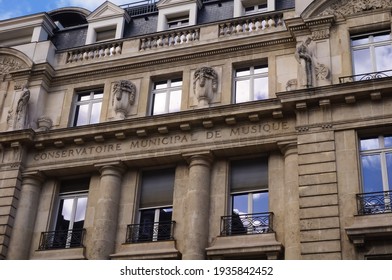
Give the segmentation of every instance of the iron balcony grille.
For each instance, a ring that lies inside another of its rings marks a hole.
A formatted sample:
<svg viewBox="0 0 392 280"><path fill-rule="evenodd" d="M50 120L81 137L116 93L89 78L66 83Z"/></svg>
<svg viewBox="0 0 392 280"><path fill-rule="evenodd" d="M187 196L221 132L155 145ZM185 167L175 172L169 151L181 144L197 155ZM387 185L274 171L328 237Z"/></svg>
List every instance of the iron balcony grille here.
<svg viewBox="0 0 392 280"><path fill-rule="evenodd" d="M269 212L265 213L245 214L234 214L230 216L221 216L221 236L226 236L244 234L258 234L269 233L273 232L272 226L273 224L273 212Z"/></svg>
<svg viewBox="0 0 392 280"><path fill-rule="evenodd" d="M391 77L392 75L392 70L388 70L384 71L374 72L363 74L361 74L349 76L340 77L339 80L340 83L344 83L360 81L366 81L378 79L382 78Z"/></svg>
<svg viewBox="0 0 392 280"><path fill-rule="evenodd" d="M378 192L358 194L357 195L358 215L367 215L384 213L388 213L392 212L392 191L386 191L384 192Z"/></svg>
<svg viewBox="0 0 392 280"><path fill-rule="evenodd" d="M156 4L159 0L143 0L135 2L127 4L121 5L120 6L120 7L126 10L131 17L138 16L146 15L154 13L157 13L158 11Z"/></svg>
<svg viewBox="0 0 392 280"><path fill-rule="evenodd" d="M73 248L80 247L84 247L83 242L85 233L85 229L74 229L76 230L60 231L56 231L42 232L41 235L39 247L39 250L60 249Z"/></svg>
<svg viewBox="0 0 392 280"><path fill-rule="evenodd" d="M174 240L173 234L174 230L175 221L167 221L165 222L150 223L136 224L131 224L127 226L126 243L130 243L147 242L169 240Z"/></svg>

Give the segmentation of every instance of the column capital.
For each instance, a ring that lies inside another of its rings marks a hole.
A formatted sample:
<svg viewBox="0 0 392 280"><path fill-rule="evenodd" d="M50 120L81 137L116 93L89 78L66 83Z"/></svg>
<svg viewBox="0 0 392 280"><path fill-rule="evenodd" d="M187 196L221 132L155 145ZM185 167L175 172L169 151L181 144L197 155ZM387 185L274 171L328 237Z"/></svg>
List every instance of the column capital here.
<svg viewBox="0 0 392 280"><path fill-rule="evenodd" d="M197 165L203 165L210 166L213 161L214 157L213 153L210 151L201 151L203 152L194 153L190 153L184 154L182 155L185 160L187 161L190 166Z"/></svg>
<svg viewBox="0 0 392 280"><path fill-rule="evenodd" d="M44 182L46 177L43 172L39 171L31 171L27 172L23 172L22 175L22 179L23 181L28 180L32 180L39 184Z"/></svg>
<svg viewBox="0 0 392 280"><path fill-rule="evenodd" d="M111 174L112 175L121 176L122 173L124 173L126 169L126 165L121 161L113 161L111 162L106 162L94 165L99 171L101 174L101 176L109 175Z"/></svg>
<svg viewBox="0 0 392 280"><path fill-rule="evenodd" d="M282 154L286 157L293 154L298 154L298 145L297 141L283 141L277 143L280 150Z"/></svg>

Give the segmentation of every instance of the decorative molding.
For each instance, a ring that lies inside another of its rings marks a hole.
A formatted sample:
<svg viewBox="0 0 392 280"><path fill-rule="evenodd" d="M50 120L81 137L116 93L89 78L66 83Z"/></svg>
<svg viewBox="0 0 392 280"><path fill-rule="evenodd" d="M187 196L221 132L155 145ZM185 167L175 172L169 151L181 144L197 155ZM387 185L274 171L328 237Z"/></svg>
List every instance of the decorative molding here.
<svg viewBox="0 0 392 280"><path fill-rule="evenodd" d="M337 17L343 17L366 11L381 9L386 8L391 8L392 4L392 0L342 0L340 1L334 1L334 3L329 5L323 12L319 13L318 17L319 16L334 15Z"/></svg>
<svg viewBox="0 0 392 280"><path fill-rule="evenodd" d="M315 67L315 71L316 79L319 80L328 80L330 75L330 71L328 67L327 66L323 64L317 63Z"/></svg>
<svg viewBox="0 0 392 280"><path fill-rule="evenodd" d="M0 56L0 76L4 76L9 74L11 72L16 71L22 69L28 68L28 67L23 61L16 58L12 56Z"/></svg>
<svg viewBox="0 0 392 280"><path fill-rule="evenodd" d="M330 37L330 30L328 29L325 29L321 30L314 30L312 33L312 39L314 40L318 40L329 39Z"/></svg>

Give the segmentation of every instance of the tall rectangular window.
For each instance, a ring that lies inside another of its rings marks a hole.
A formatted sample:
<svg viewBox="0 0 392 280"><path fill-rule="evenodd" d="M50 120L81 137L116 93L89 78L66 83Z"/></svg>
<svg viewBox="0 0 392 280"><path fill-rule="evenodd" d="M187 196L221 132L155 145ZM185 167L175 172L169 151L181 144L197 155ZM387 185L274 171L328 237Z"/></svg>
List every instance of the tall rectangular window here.
<svg viewBox="0 0 392 280"><path fill-rule="evenodd" d="M141 191L139 205L139 213L138 224L130 225L128 227L127 242L141 242L152 241L169 240L173 238L173 229L172 212L173 194L175 174L175 169L172 168L158 170L144 171L141 178Z"/></svg>
<svg viewBox="0 0 392 280"><path fill-rule="evenodd" d="M181 106L182 86L182 79L169 79L163 81L155 82L152 93L152 109L151 114L154 115L177 112L180 111Z"/></svg>
<svg viewBox="0 0 392 280"><path fill-rule="evenodd" d="M268 66L250 66L252 67L241 68L236 70L234 80L235 99L235 103L239 103L251 101L267 99L268 97Z"/></svg>
<svg viewBox="0 0 392 280"><path fill-rule="evenodd" d="M381 135L377 137L367 138L360 139L360 153L362 172L362 185L363 189L362 200L362 212L370 214L373 213L380 213L388 211L391 211L392 189L392 136L388 135Z"/></svg>
<svg viewBox="0 0 392 280"><path fill-rule="evenodd" d="M102 104L103 96L103 89L98 89L100 90L95 90L83 92L78 93L75 105L73 120L73 126L78 126L92 124L99 123Z"/></svg>
<svg viewBox="0 0 392 280"><path fill-rule="evenodd" d="M362 75L375 72L382 72L389 76L392 74L392 48L391 31L386 31L382 32L351 37L351 42L353 65L353 71L354 75L358 75L355 80L367 79L370 77L376 78L385 76L383 74L375 75Z"/></svg>
<svg viewBox="0 0 392 280"><path fill-rule="evenodd" d="M79 247L83 246L84 226L88 198L89 178L84 179L70 180L61 182L60 192L59 194L57 208L54 226L54 230L49 232L42 232L40 248L41 250L50 249L61 249Z"/></svg>
<svg viewBox="0 0 392 280"><path fill-rule="evenodd" d="M270 227L269 223L268 180L268 158L265 157L232 161L230 167L230 182L231 204L231 213L230 222L226 224L230 229L230 234L248 234L269 232Z"/></svg>

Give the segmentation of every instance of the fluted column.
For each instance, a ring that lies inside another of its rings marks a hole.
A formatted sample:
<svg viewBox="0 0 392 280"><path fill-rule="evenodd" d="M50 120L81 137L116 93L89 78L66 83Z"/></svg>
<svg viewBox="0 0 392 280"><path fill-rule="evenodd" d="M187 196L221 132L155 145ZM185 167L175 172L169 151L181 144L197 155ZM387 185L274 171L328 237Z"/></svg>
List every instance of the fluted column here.
<svg viewBox="0 0 392 280"><path fill-rule="evenodd" d="M284 204L285 202L285 215L284 228L285 236L284 240L285 252L285 259L299 260L301 255L300 238L300 227L299 204L299 184L298 177L299 179L298 164L298 151L296 143L285 143L281 145L281 150L284 156L284 171L285 193Z"/></svg>
<svg viewBox="0 0 392 280"><path fill-rule="evenodd" d="M14 260L24 260L29 258L29 253L31 245L31 242L34 230L40 195L42 183L43 183L44 179L43 175L39 172L33 172L31 173L26 173L22 174L22 181L21 192L19 202L17 207L14 225L12 231L9 249L8 247L7 259Z"/></svg>
<svg viewBox="0 0 392 280"><path fill-rule="evenodd" d="M89 259L98 260L102 260L109 259L110 254L114 252L118 215L119 204L121 191L122 174L126 168L119 162L118 162L99 165L95 165L101 173L99 189L99 197L95 211L92 235L91 250L89 255Z"/></svg>
<svg viewBox="0 0 392 280"><path fill-rule="evenodd" d="M206 153L186 156L189 163L189 179L186 200L187 209L185 218L186 226L185 244L182 259L187 260L201 260L205 259L205 249L208 245L210 197L210 180L212 156L209 152Z"/></svg>

